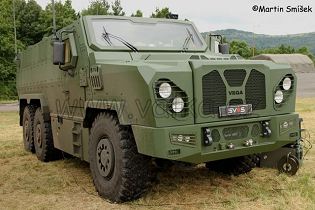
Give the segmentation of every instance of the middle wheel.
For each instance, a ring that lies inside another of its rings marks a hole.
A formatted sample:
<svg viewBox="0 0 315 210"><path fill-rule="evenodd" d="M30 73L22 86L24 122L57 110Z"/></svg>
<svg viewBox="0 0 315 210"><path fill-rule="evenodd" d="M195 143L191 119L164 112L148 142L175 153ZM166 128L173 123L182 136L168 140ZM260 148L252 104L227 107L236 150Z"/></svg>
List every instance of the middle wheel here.
<svg viewBox="0 0 315 210"><path fill-rule="evenodd" d="M43 114L40 107L36 109L34 120L34 142L35 150L37 158L41 161L46 162L56 159L57 155L57 151L54 147L51 126L50 122L45 121L44 118Z"/></svg>

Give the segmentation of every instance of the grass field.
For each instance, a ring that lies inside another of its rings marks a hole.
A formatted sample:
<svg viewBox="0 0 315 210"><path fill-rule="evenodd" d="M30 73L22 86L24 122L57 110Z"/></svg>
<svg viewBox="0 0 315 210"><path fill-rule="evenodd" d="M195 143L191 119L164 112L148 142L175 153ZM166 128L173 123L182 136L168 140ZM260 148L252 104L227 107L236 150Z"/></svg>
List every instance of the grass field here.
<svg viewBox="0 0 315 210"><path fill-rule="evenodd" d="M141 199L130 203L122 204L112 204L100 198L95 191L91 178L88 164L75 159L62 160L48 163L39 162L35 156L23 151L22 138L22 130L18 125L18 114L14 112L0 113L0 209L315 209L315 153L312 149L306 158L303 166L296 176L290 177L278 174L277 170L256 168L248 174L237 177L226 176L212 172L208 172L205 168L201 166L191 170L184 170L177 168L159 175L159 181L147 195ZM315 137L315 99L298 99L297 110L304 119L304 127L310 130L311 135Z"/></svg>

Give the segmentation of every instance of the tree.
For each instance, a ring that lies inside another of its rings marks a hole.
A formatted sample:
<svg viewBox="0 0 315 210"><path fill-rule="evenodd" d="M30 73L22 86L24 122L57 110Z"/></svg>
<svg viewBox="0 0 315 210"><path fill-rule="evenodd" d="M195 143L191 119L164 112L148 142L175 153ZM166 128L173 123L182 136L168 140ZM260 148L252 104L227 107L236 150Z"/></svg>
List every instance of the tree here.
<svg viewBox="0 0 315 210"><path fill-rule="evenodd" d="M93 0L89 5L87 9L82 10L81 14L84 16L87 15L106 15L110 14L109 10L110 8L110 4L105 0Z"/></svg>
<svg viewBox="0 0 315 210"><path fill-rule="evenodd" d="M121 4L120 0L115 0L114 4L113 2L111 6L113 12L112 15L119 16L124 16L125 14L125 12L124 12L122 7Z"/></svg>
<svg viewBox="0 0 315 210"><path fill-rule="evenodd" d="M238 54L245 58L250 58L252 55L252 51L251 49L245 41L237 41L235 40L230 43L230 53L233 54Z"/></svg>
<svg viewBox="0 0 315 210"><path fill-rule="evenodd" d="M295 53L295 49L293 47L284 45L283 44L281 45L280 46L278 50L278 53L281 54L290 54Z"/></svg>
<svg viewBox="0 0 315 210"><path fill-rule="evenodd" d="M0 3L0 99L13 99L16 97L15 78L16 66L13 61L15 57L14 33L13 20L13 7L12 0L1 0ZM24 48L23 43L18 40L17 41L18 50ZM16 6L18 6L25 1L16 0Z"/></svg>
<svg viewBox="0 0 315 210"><path fill-rule="evenodd" d="M37 4L35 0L29 0L28 2L22 1L16 2L16 11L20 11L17 14L17 38L21 41L26 45L30 45L34 44L38 42L42 39L43 33L41 24L40 20L40 16L42 11L42 8Z"/></svg>
<svg viewBox="0 0 315 210"><path fill-rule="evenodd" d="M131 17L143 17L143 12L141 10L137 10L136 13L131 15Z"/></svg>
<svg viewBox="0 0 315 210"><path fill-rule="evenodd" d="M161 10L158 8L157 7L154 13L152 13L151 18L169 18L169 14L171 13L168 7L164 7L166 8L162 8Z"/></svg>
<svg viewBox="0 0 315 210"><path fill-rule="evenodd" d="M56 22L57 30L58 30L72 23L77 18L76 13L72 6L71 0L66 0L64 4L61 3L63 2L56 2L55 4L56 18ZM45 35L51 35L52 33L53 26L52 25L53 21L52 12L52 4L48 4L41 14L40 19L42 26L42 30Z"/></svg>
<svg viewBox="0 0 315 210"><path fill-rule="evenodd" d="M15 57L14 36L13 19L13 15L12 11L13 7L12 2L11 0L1 0L0 3L0 37L0 81L4 81L13 80L15 77L15 65L13 61ZM22 43L18 41L18 45L20 49L24 47ZM16 2L19 3L21 2Z"/></svg>
<svg viewBox="0 0 315 210"><path fill-rule="evenodd" d="M297 50L295 51L298 53L300 53L306 55L312 59L315 64L315 57L310 51L307 47L302 47Z"/></svg>

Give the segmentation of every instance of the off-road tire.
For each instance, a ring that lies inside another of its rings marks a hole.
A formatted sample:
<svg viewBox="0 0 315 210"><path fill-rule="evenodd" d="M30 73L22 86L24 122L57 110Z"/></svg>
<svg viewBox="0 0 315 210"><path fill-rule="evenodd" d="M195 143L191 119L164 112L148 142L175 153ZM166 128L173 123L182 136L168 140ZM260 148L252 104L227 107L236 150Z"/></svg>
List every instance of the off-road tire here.
<svg viewBox="0 0 315 210"><path fill-rule="evenodd" d="M257 155L247 155L249 156L244 156L233 158L220 160L206 163L206 167L210 170L223 173L225 174L237 176L243 174L250 172L253 168L255 168L258 163L258 159L259 160Z"/></svg>
<svg viewBox="0 0 315 210"><path fill-rule="evenodd" d="M26 151L34 153L35 152L34 141L34 128L33 130L34 118L36 109L34 106L30 105L29 105L24 108L23 117L23 138L24 148Z"/></svg>
<svg viewBox="0 0 315 210"><path fill-rule="evenodd" d="M121 126L118 121L117 117L109 113L100 113L94 121L90 131L89 152L89 156L90 168L96 190L100 196L113 202L118 203L134 200L140 197L150 188L152 179L151 170L151 158L138 153L135 141L131 130L129 126ZM106 153L111 154L111 159L105 159L105 166L103 165L104 159L101 158L106 147L101 143L105 143L107 148ZM106 165L107 170L104 169ZM106 164L110 162L107 166Z"/></svg>
<svg viewBox="0 0 315 210"><path fill-rule="evenodd" d="M37 108L34 119L34 140L35 152L37 157L40 161L47 162L51 161L56 159L56 154L57 152L55 148L54 149L53 139L50 121L45 121L44 118L41 108Z"/></svg>

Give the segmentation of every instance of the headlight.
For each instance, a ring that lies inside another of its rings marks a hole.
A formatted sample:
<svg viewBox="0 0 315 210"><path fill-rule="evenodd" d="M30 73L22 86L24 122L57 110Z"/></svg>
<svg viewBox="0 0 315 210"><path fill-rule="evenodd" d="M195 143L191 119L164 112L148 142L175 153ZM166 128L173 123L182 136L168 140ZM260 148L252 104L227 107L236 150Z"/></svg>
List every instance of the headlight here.
<svg viewBox="0 0 315 210"><path fill-rule="evenodd" d="M159 87L159 95L163 98L167 98L171 96L172 92L172 88L170 84L168 83L162 83Z"/></svg>
<svg viewBox="0 0 315 210"><path fill-rule="evenodd" d="M277 91L276 92L274 98L275 102L278 104L279 104L283 101L284 97L283 92L279 90Z"/></svg>
<svg viewBox="0 0 315 210"><path fill-rule="evenodd" d="M292 84L292 80L288 77L286 77L283 81L283 89L285 90L289 90L291 88Z"/></svg>
<svg viewBox="0 0 315 210"><path fill-rule="evenodd" d="M182 111L183 111L183 110L185 106L184 100L182 98L178 97L177 97L173 100L172 104L172 108L174 112L178 113Z"/></svg>

